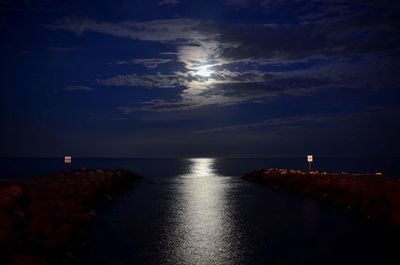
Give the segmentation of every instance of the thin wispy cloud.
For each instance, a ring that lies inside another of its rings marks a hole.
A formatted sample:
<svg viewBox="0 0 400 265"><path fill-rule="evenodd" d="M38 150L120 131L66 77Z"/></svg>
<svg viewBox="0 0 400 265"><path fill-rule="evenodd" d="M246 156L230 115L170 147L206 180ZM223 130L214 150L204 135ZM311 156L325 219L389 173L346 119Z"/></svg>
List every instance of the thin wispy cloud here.
<svg viewBox="0 0 400 265"><path fill-rule="evenodd" d="M274 118L250 123L246 123L227 126L223 126L194 131L193 133L198 134L212 133L227 132L232 132L239 131L250 130L262 127L268 127L272 128L289 126L291 127L302 126L306 124L318 124L326 122L330 120L335 119L335 117L324 116L320 115L309 115L305 116L299 116L283 118Z"/></svg>
<svg viewBox="0 0 400 265"><path fill-rule="evenodd" d="M138 64L144 65L146 67L150 69L153 69L158 67L159 65L168 63L174 60L170 59L156 58L147 58L145 59L135 59L134 58L133 63Z"/></svg>
<svg viewBox="0 0 400 265"><path fill-rule="evenodd" d="M180 1L178 0L162 0L157 3L160 5L175 5L180 3Z"/></svg>
<svg viewBox="0 0 400 265"><path fill-rule="evenodd" d="M117 61L109 64L116 65L127 65L131 63L125 60L119 60Z"/></svg>
<svg viewBox="0 0 400 265"><path fill-rule="evenodd" d="M86 86L80 85L70 85L65 87L64 86L64 90L69 91L93 91L94 89L94 88Z"/></svg>
<svg viewBox="0 0 400 265"><path fill-rule="evenodd" d="M154 69L160 66L160 65L175 61L173 59L159 58L136 58L138 59L126 60L118 60L114 62L111 62L108 64L116 66L129 65L137 64L138 65L142 65L147 68L150 69Z"/></svg>
<svg viewBox="0 0 400 265"><path fill-rule="evenodd" d="M57 46L50 46L52 47L48 47L48 50L52 51L67 52L80 52L85 51L85 48L81 47L75 47L71 46L73 47Z"/></svg>
<svg viewBox="0 0 400 265"><path fill-rule="evenodd" d="M264 132L281 131L291 131L299 129L303 130L308 127L314 130L318 130L338 128L343 125L352 124L352 131L362 130L374 123L378 123L379 120L390 120L399 115L398 114L398 108L388 107L383 108L368 108L361 111L331 114L312 114L293 116L272 118L246 123L242 123L196 130L191 133L196 134L206 134L236 132L260 130Z"/></svg>

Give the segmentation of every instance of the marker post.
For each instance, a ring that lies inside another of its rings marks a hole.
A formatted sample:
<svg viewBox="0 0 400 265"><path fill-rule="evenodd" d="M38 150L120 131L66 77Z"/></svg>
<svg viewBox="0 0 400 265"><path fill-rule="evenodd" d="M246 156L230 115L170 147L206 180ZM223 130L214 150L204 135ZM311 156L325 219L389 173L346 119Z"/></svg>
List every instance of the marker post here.
<svg viewBox="0 0 400 265"><path fill-rule="evenodd" d="M308 166L309 168L309 172L313 171L312 170L313 155L307 155Z"/></svg>

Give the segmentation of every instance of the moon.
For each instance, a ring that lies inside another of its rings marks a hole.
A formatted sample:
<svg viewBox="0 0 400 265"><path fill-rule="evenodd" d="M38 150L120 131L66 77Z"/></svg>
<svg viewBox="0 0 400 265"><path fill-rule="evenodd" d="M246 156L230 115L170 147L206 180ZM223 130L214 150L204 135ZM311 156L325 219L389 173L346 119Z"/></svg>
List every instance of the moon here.
<svg viewBox="0 0 400 265"><path fill-rule="evenodd" d="M202 66L200 67L196 70L196 74L201 76L204 77L208 77L214 72L208 68L211 66Z"/></svg>

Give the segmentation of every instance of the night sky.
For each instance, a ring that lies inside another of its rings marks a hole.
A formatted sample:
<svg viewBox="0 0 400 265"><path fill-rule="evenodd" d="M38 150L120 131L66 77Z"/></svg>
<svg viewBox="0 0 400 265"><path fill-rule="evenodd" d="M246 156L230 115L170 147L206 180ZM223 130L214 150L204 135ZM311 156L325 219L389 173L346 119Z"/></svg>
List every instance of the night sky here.
<svg viewBox="0 0 400 265"><path fill-rule="evenodd" d="M195 156L256 157L295 157L312 153L318 156L372 156L387 157L400 155L400 5L399 1L369 0L342 1L307 0L238 0L188 1L182 0L140 1L124 0L102 1L0 0L0 121L1 127L0 156L24 156L47 157L65 155L99 157L172 157Z"/></svg>

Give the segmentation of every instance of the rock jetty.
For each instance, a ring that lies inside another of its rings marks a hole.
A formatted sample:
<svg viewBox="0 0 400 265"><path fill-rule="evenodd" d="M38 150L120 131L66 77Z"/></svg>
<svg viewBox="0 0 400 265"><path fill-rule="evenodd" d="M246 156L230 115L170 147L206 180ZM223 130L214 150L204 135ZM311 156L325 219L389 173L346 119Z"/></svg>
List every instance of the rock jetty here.
<svg viewBox="0 0 400 265"><path fill-rule="evenodd" d="M133 183L140 179L141 177L127 170L89 170L83 169L79 171L69 170L48 176L36 178L28 183L3 185L0 189L0 264L8 264L12 265L23 264L31 265L62 264L74 255L73 253L85 244L88 226L95 213L94 208L99 201L124 192L131 190Z"/></svg>
<svg viewBox="0 0 400 265"><path fill-rule="evenodd" d="M289 192L310 197L344 206L348 209L353 209L361 213L377 223L390 227L400 232L400 179L396 178L383 176L381 173L371 174L350 174L346 173L308 172L298 170L280 169L258 169L242 177L248 181L264 184Z"/></svg>

